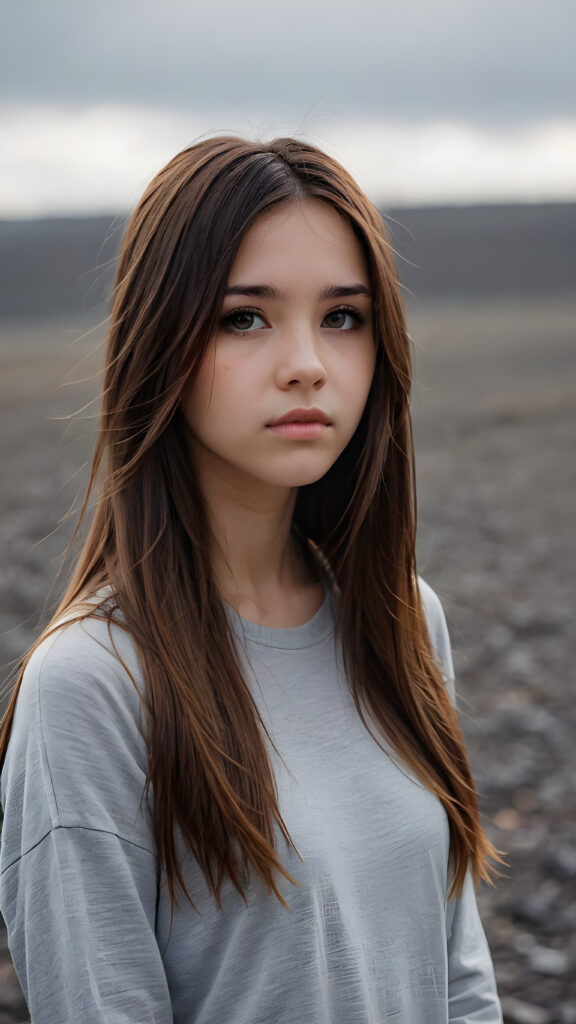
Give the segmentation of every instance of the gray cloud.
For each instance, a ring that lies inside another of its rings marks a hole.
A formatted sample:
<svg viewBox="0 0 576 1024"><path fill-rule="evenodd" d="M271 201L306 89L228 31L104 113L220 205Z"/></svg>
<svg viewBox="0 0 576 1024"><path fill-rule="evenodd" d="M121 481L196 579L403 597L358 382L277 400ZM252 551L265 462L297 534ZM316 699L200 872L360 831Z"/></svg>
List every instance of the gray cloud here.
<svg viewBox="0 0 576 1024"><path fill-rule="evenodd" d="M226 118L235 114L291 118L293 130L312 108L304 127L313 126L315 118L374 116L402 120L454 118L487 123L515 123L575 115L576 95L573 67L576 7L572 0L409 0L390 2L327 0L292 0L291 4L249 0L204 4L181 0L101 0L93 5L73 0L14 0L4 22L1 88L5 98L19 101L76 104L113 101L180 108Z"/></svg>

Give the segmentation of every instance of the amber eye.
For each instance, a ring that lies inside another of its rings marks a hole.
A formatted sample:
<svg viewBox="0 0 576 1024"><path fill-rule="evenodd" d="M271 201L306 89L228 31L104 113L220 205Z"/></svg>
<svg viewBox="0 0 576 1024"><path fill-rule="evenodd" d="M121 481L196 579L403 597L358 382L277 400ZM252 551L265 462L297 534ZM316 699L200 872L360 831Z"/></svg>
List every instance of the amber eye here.
<svg viewBox="0 0 576 1024"><path fill-rule="evenodd" d="M343 327L346 321L347 312L344 310L336 310L326 315L325 320L329 327L336 328Z"/></svg>
<svg viewBox="0 0 576 1024"><path fill-rule="evenodd" d="M346 307L340 307L327 313L321 325L330 329L334 329L348 331L358 327L365 322L365 318L359 311Z"/></svg>
<svg viewBox="0 0 576 1024"><path fill-rule="evenodd" d="M247 310L238 310L228 313L222 320L222 325L235 331L241 333L245 333L265 327L263 317L255 311Z"/></svg>

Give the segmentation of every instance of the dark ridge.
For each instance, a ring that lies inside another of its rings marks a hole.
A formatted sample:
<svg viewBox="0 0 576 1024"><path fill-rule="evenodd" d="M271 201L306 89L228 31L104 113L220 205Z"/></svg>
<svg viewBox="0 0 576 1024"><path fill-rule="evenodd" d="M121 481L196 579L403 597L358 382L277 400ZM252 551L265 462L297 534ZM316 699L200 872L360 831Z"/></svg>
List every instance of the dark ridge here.
<svg viewBox="0 0 576 1024"><path fill-rule="evenodd" d="M399 273L408 295L413 294L416 299L461 298L564 294L573 289L576 267L576 203L533 205L489 205L462 207L392 209L384 212L399 258ZM95 319L105 316L113 278L114 259L124 226L124 218L108 216L11 221L0 221L0 319L34 319L72 313Z"/></svg>
<svg viewBox="0 0 576 1024"><path fill-rule="evenodd" d="M34 220L0 221L0 319L37 319L65 314L84 315L92 321L105 316L114 276L114 262L125 223L124 219L111 215L93 217L50 218Z"/></svg>
<svg viewBox="0 0 576 1024"><path fill-rule="evenodd" d="M462 207L395 209L384 213L397 252L400 279L416 298L462 298L536 295L545 296L573 291L576 278L576 203L535 205L483 205Z"/></svg>

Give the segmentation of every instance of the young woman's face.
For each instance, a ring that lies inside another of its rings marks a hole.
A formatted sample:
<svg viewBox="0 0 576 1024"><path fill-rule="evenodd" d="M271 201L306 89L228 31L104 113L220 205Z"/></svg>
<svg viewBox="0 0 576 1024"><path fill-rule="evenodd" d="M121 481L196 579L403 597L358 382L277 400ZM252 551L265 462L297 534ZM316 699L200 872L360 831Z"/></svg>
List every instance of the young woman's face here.
<svg viewBox="0 0 576 1024"><path fill-rule="evenodd" d="M347 222L329 206L316 199L282 205L261 217L244 237L232 269L218 329L182 407L191 432L193 459L202 479L213 474L236 485L266 484L289 489L317 481L328 471L352 437L361 418L371 384L375 362L370 283L362 248Z"/></svg>

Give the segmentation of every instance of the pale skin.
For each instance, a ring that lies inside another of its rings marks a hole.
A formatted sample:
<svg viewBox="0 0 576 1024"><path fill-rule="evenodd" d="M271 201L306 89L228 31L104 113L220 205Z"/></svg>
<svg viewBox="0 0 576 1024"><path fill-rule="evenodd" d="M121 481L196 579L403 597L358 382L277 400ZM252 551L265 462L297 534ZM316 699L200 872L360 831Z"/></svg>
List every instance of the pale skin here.
<svg viewBox="0 0 576 1024"><path fill-rule="evenodd" d="M375 357L369 275L361 246L347 222L329 206L315 199L282 204L263 215L245 235L233 266L217 332L182 408L190 430L191 453L216 541L212 555L216 580L223 597L245 618L271 628L289 628L303 624L315 614L323 600L322 584L310 577L291 528L298 487L319 480L342 453L361 419L373 376ZM277 419L289 419L280 427Z"/></svg>

